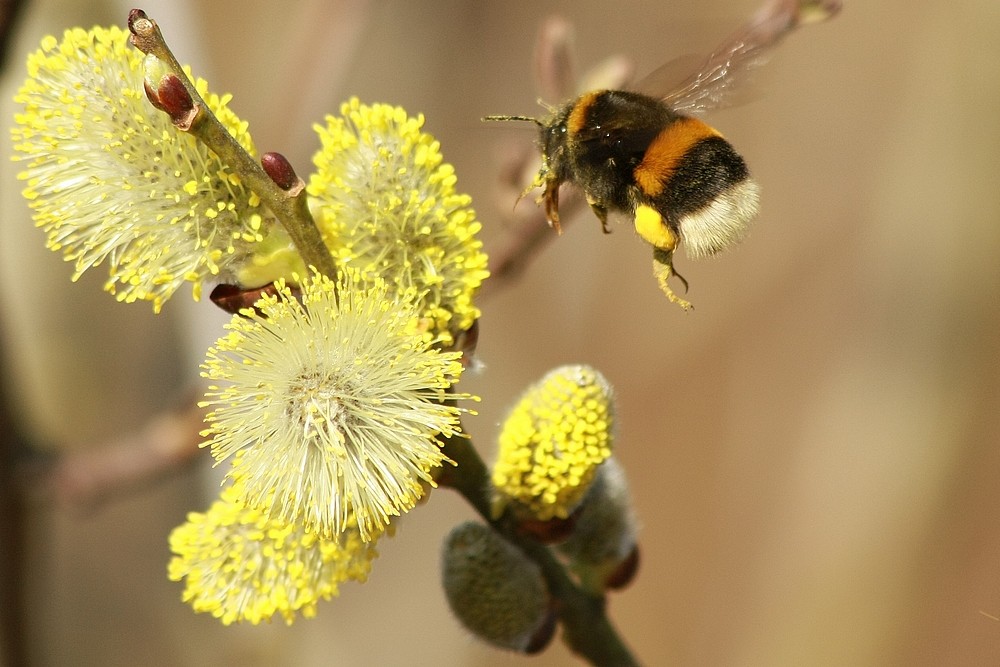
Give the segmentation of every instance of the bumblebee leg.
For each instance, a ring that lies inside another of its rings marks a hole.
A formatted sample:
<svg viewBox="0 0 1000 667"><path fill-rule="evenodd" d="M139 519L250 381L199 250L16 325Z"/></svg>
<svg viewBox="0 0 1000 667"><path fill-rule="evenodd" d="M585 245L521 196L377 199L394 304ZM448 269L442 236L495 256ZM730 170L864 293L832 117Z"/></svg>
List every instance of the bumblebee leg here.
<svg viewBox="0 0 1000 667"><path fill-rule="evenodd" d="M634 224L638 234L654 247L654 274L661 289L670 301L680 306L686 311L693 307L690 303L676 295L668 284L668 279L672 276L677 276L684 285L687 292L688 282L674 270L672 264L673 253L678 244L678 237L665 222L661 214L650 206L640 205L636 208Z"/></svg>
<svg viewBox="0 0 1000 667"><path fill-rule="evenodd" d="M559 190L560 182L553 178L544 180L544 191L539 199L539 203L543 204L544 210L549 226L553 228L558 234L562 233L558 209L559 205Z"/></svg>
<svg viewBox="0 0 1000 667"><path fill-rule="evenodd" d="M683 284L685 293L689 292L689 285L687 280L680 274L674 269L671 261L670 265L672 274L674 276ZM654 249L654 259L656 259L656 252ZM662 263L662 260L656 260L659 261Z"/></svg>
<svg viewBox="0 0 1000 667"><path fill-rule="evenodd" d="M597 201L592 199L588 195L587 202L592 210L601 223L603 233L608 234L612 233L607 224L608 208Z"/></svg>
<svg viewBox="0 0 1000 667"><path fill-rule="evenodd" d="M686 292L688 288L688 283L682 276L675 271L672 265L672 251L666 251L658 248L654 248L653 265L653 273L661 289L670 301L678 305L685 311L691 310L693 306L691 303L675 294L669 285L668 281L671 276L676 276L684 285Z"/></svg>

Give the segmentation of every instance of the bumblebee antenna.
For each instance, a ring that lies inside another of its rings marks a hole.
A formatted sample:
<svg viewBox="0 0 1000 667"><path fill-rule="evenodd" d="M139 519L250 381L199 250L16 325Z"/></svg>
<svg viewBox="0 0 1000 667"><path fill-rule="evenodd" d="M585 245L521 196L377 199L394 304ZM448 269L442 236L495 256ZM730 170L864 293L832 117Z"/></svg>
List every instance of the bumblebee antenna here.
<svg viewBox="0 0 1000 667"><path fill-rule="evenodd" d="M483 121L522 121L531 122L541 127L545 126L539 119L531 117L519 115L490 115L482 118Z"/></svg>

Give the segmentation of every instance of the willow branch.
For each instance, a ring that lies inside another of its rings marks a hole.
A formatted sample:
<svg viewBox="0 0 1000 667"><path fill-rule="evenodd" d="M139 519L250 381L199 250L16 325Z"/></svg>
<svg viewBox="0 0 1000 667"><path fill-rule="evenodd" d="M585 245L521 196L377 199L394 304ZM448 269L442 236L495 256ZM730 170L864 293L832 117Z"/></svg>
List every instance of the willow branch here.
<svg viewBox="0 0 1000 667"><path fill-rule="evenodd" d="M563 566L547 547L520 534L507 513L495 519L491 515L490 483L487 467L467 437L453 436L445 441L444 452L456 465L446 467L438 481L440 485L457 490L476 510L480 516L509 541L517 546L539 566L551 594L557 602L556 609L563 626L563 639L569 648L592 664L624 667L638 664L610 622L605 612L606 602L604 596L595 596L579 588L569 576Z"/></svg>
<svg viewBox="0 0 1000 667"><path fill-rule="evenodd" d="M306 264L312 266L325 275L335 278L336 266L310 213L304 183L299 179L289 187L282 187L266 172L259 162L246 151L212 113L165 42L157 24L141 10L134 9L129 14L128 25L131 32L130 42L144 54L155 56L183 86L183 93L179 90L173 92L185 94L190 102L190 113L174 113L173 109L163 109L169 114L179 130L189 132L214 152L237 173L245 183L263 202L285 228Z"/></svg>
<svg viewBox="0 0 1000 667"><path fill-rule="evenodd" d="M83 509L93 509L118 496L126 495L137 489L147 488L150 483L169 476L194 463L201 451L200 444L205 440L199 435L204 423L205 409L198 407L195 395L187 397L173 409L159 413L137 430L85 449L76 448L60 456L37 473L34 487L63 505Z"/></svg>

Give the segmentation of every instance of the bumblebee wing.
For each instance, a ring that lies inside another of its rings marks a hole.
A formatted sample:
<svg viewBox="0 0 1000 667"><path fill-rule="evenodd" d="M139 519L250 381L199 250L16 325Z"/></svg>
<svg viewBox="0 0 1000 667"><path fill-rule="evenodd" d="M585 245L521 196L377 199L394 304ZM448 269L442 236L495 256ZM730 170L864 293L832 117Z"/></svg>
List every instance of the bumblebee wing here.
<svg viewBox="0 0 1000 667"><path fill-rule="evenodd" d="M841 7L841 0L770 0L742 28L732 35L702 62L696 73L688 77L666 95L654 93L677 112L684 114L698 114L709 110L728 107L741 101L752 72L767 61L774 49L786 35L802 25L823 21L836 15ZM659 80L664 76L660 68L651 75ZM645 81L640 87L647 88Z"/></svg>
<svg viewBox="0 0 1000 667"><path fill-rule="evenodd" d="M693 77L692 72L697 72L701 70L706 62L705 54L691 53L674 58L645 76L640 80L629 85L630 89L654 98L663 98L666 90L671 95L683 88Z"/></svg>

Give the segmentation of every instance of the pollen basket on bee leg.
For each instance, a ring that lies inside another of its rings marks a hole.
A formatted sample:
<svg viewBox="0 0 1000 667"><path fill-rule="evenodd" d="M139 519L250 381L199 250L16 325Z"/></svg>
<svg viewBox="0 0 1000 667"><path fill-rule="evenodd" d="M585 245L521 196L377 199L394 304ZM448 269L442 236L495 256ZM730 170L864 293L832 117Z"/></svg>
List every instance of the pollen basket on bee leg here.
<svg viewBox="0 0 1000 667"><path fill-rule="evenodd" d="M634 221L634 225L637 232L641 237L656 248L666 251L673 251L677 243L677 236L669 229L660 213L651 207L644 205L639 205L636 209Z"/></svg>

